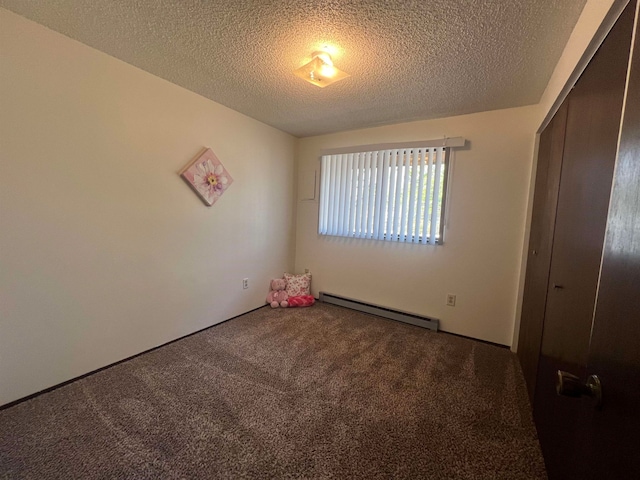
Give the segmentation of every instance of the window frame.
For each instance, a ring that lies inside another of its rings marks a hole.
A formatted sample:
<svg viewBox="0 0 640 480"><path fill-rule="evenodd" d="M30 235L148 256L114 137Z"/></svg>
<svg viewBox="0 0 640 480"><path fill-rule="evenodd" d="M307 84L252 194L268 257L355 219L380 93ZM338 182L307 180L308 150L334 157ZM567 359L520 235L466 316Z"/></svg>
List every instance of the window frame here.
<svg viewBox="0 0 640 480"><path fill-rule="evenodd" d="M335 177L324 184L325 171L321 167L319 189L319 201L318 234L322 236L338 236L346 238L376 240L415 244L444 245L446 214L450 186L451 162L454 147L465 146L466 140L460 137L444 139L428 141L356 146L336 149L326 149L321 152L321 164L326 166L325 156L346 155L338 161L348 161L346 154L370 155L375 151L378 155L395 152L394 164L401 155L402 163L393 166L406 166L406 155L418 155L417 149L443 149L441 154L429 151L424 159L426 167L436 169L436 161L431 155L442 155L440 167L443 172L440 196L441 202L420 202L421 197L414 198L416 203L404 198L411 198L413 191L418 192L418 183L421 177L404 174L401 182L394 178L393 171L386 174L386 180L395 179L393 197L387 186L377 187L371 183L371 177L367 179L367 198L369 193L384 191L382 198L393 198L394 205L390 211L388 207L383 211L384 219L378 216L381 210L377 201L378 209L368 209L363 196L359 200L367 208L367 212L373 211L379 226L385 231L370 229L367 222L366 234L362 235L357 223L354 232L348 224L349 232L335 232L332 225L335 221L336 210L332 207L335 195L327 201L326 196L337 187ZM427 214L423 210L431 205L438 207L438 203L440 210L436 226L432 228L423 228L420 233L417 224ZM352 206L357 205L358 197L351 198L351 190L357 183L349 174L349 199L343 203L351 205L346 210L347 217ZM403 185L401 197L396 195L395 189L396 185ZM389 213L392 213L391 233L387 232ZM390 160L380 160L386 169L391 168ZM375 172L378 168L369 164L368 170ZM338 228L345 228L344 221L340 219ZM414 207L419 207L420 214L415 215ZM341 205L338 215L341 216L344 211ZM437 180L434 176L433 182L434 188ZM399 207L395 204L399 199L401 202ZM415 161L414 157L410 157L411 164ZM342 194L338 193L338 202ZM392 233L395 228L399 233ZM430 233L436 237L432 240ZM396 215L400 208L400 216ZM344 171L349 171L347 165ZM377 182L383 177L377 177Z"/></svg>

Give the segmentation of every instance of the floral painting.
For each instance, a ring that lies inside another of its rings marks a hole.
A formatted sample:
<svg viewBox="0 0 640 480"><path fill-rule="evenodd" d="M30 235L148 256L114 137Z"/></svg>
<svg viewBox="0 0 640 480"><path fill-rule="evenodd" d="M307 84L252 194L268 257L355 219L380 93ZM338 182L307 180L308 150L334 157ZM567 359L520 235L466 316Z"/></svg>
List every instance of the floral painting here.
<svg viewBox="0 0 640 480"><path fill-rule="evenodd" d="M211 149L207 148L192 161L180 174L208 206L213 205L233 182L233 179Z"/></svg>

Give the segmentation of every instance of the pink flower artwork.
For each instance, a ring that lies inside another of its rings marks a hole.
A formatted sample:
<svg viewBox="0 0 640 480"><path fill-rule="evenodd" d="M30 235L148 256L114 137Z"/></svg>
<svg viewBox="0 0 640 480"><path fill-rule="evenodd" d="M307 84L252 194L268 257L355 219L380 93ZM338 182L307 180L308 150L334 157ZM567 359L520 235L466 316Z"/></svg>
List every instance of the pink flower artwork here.
<svg viewBox="0 0 640 480"><path fill-rule="evenodd" d="M190 163L187 166L181 173L182 178L186 181L201 198L207 206L213 205L233 182L233 179L211 149L207 148Z"/></svg>

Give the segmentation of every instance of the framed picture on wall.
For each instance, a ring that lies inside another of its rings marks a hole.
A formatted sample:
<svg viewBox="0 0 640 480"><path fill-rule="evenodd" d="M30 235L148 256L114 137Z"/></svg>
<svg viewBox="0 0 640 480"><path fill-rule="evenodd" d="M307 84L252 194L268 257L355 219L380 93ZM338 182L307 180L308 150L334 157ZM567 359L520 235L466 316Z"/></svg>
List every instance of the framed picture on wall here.
<svg viewBox="0 0 640 480"><path fill-rule="evenodd" d="M222 195L234 180L210 148L206 148L180 172L180 175L202 200L208 206L212 206Z"/></svg>

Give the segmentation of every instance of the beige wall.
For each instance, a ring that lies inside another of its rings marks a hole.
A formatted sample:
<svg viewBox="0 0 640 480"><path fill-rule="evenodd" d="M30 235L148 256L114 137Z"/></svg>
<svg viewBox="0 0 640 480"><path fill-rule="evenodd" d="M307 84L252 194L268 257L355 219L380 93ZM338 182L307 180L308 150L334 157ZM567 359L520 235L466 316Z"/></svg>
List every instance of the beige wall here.
<svg viewBox="0 0 640 480"><path fill-rule="evenodd" d="M554 104L559 98L567 95L569 91L562 91L579 64L583 70L587 63L581 64L583 57L594 37L601 42L609 31L598 32L610 11L616 13L616 18L629 0L588 0L568 41L540 100L539 104L540 124L553 108ZM610 20L606 24L610 29L614 20Z"/></svg>
<svg viewBox="0 0 640 480"><path fill-rule="evenodd" d="M270 279L293 267L294 138L22 18L0 8L0 405L263 305ZM214 206L207 209L176 173L204 146L211 146L236 181ZM242 278L250 278L250 288L242 291Z"/></svg>
<svg viewBox="0 0 640 480"><path fill-rule="evenodd" d="M538 106L362 130L299 140L291 137L15 15L0 8L0 405L262 305L268 280L293 266L294 250L296 270L311 268L314 274L314 293L324 290L441 318L444 330L507 344L517 341L519 310L526 262L525 225L529 223L535 131L551 107L610 8L624 0L589 0ZM298 147L299 198L306 195L320 149L345 145L439 138L444 135L468 137L471 149L458 151L454 160L445 247L415 246L317 237L317 202L300 200L294 222L294 148ZM175 173L204 146L211 146L235 178L235 183L214 207L206 209ZM459 295L455 308L444 306L446 292ZM249 277L251 288L243 292L240 286L242 277Z"/></svg>
<svg viewBox="0 0 640 480"><path fill-rule="evenodd" d="M355 145L436 139L446 136L463 136L470 142L469 147L455 152L452 163L444 246L427 246L321 236L317 234L318 202L301 200L308 195L302 189L298 194L296 264L298 272L308 268L313 272L313 293L324 291L407 311L439 318L443 330L507 345L511 344L516 303L529 183L537 117L537 107L524 107L441 119L374 128L301 139L298 145L299 185L305 185L318 169L321 149ZM446 293L457 294L456 307L446 307Z"/></svg>

